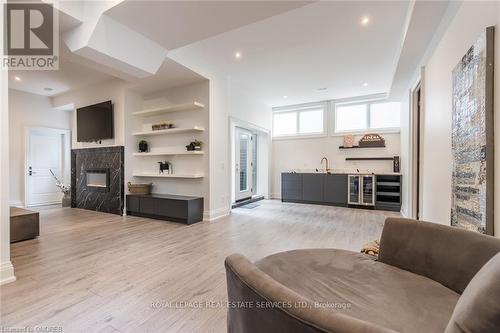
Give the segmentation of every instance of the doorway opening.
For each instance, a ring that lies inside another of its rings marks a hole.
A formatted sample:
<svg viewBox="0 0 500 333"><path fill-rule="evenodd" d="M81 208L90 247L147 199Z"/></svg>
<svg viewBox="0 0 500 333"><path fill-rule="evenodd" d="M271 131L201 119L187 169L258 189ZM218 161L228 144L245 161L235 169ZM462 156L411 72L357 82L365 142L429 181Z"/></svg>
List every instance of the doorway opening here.
<svg viewBox="0 0 500 333"><path fill-rule="evenodd" d="M268 170L269 152L268 147L269 133L253 125L232 119L231 133L232 169L232 187L231 202L233 208L265 198L268 194Z"/></svg>
<svg viewBox="0 0 500 333"><path fill-rule="evenodd" d="M24 197L25 207L30 207L57 204L60 204L63 196L62 192L56 185L55 176L65 185L69 185L70 181L70 151L71 147L70 130L36 127L31 127L25 129L25 193Z"/></svg>
<svg viewBox="0 0 500 333"><path fill-rule="evenodd" d="M422 209L422 169L421 165L422 157L423 122L423 112L422 89L421 81L419 81L411 92L411 113L410 117L411 123L411 138L410 142L411 146L411 202L411 207L410 216L417 220L421 219Z"/></svg>

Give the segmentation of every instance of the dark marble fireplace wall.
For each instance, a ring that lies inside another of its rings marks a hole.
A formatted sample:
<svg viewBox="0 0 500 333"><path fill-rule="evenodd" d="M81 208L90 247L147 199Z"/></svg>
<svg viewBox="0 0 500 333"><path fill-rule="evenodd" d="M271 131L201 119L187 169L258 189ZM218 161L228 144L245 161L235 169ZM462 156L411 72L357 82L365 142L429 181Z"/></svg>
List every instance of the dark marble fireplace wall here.
<svg viewBox="0 0 500 333"><path fill-rule="evenodd" d="M124 146L117 146L115 147L73 149L71 156L71 184L72 188L71 207L91 210L122 215L124 204ZM102 191L98 191L87 188L86 183L86 169L109 169L109 190Z"/></svg>

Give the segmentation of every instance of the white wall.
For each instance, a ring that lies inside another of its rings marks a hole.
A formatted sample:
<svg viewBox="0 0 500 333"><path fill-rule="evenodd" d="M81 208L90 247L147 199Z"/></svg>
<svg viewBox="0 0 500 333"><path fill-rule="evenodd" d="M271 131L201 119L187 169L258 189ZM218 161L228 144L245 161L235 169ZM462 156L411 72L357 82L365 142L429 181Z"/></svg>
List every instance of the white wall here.
<svg viewBox="0 0 500 333"><path fill-rule="evenodd" d="M64 93L60 95L52 97L52 103L54 107L58 107L70 104L74 104L74 109L106 101L111 100L113 104L114 114L114 139L102 140L101 144L95 143L77 142L76 112L72 112L73 121L72 122L72 149L83 148L89 148L109 145L112 146L122 146L125 142L124 127L125 129L124 116L124 100L125 86L124 81L112 79L81 89Z"/></svg>
<svg viewBox="0 0 500 333"><path fill-rule="evenodd" d="M273 198L280 198L281 186L281 173L293 170L307 170L324 169L326 165L321 166L321 160L323 156L327 157L329 161L329 168L337 170L342 170L348 172L357 170L371 172L393 172L393 165L392 161L345 161L345 157L388 157L399 156L400 152L400 133L380 134L386 140L386 148L381 148L342 150L337 147L343 145L343 136L330 136L318 138L277 140L273 140L273 151L272 158L273 162L272 181L272 194ZM355 141L359 140L360 136L355 136Z"/></svg>
<svg viewBox="0 0 500 333"><path fill-rule="evenodd" d="M229 89L229 112L231 117L235 118L259 127L270 132L272 124L272 108L261 101L257 95L251 90L229 79L228 83Z"/></svg>
<svg viewBox="0 0 500 333"><path fill-rule="evenodd" d="M8 75L7 70L2 69L0 81L0 95L1 99L0 114L0 199L0 284L3 284L15 281L14 268L10 259L10 224L9 201L9 160L6 158L9 154L9 137L8 86ZM3 31L0 27L0 49L3 55ZM3 5L0 11L0 15L3 15Z"/></svg>
<svg viewBox="0 0 500 333"><path fill-rule="evenodd" d="M422 212L422 219L446 225L450 225L452 160L451 149L452 88L452 70L486 27L498 24L500 17L498 2L463 2L456 14L445 31L440 41L425 64L423 137L422 158L423 193ZM495 117L495 171L497 180L500 174L500 121L500 117ZM496 236L500 236L500 196L495 194L495 224ZM495 70L495 113L498 114L500 94L500 71ZM496 61L496 68L500 63L500 32L497 26L495 46ZM500 182L495 181L495 192L500 193Z"/></svg>
<svg viewBox="0 0 500 333"><path fill-rule="evenodd" d="M477 2L464 2L428 62L425 69L424 99L423 144L423 158L422 162L423 184L423 204L422 219L443 224L450 224L452 159L451 150L452 94L452 70L484 29L488 26L498 24L498 4L494 2L485 3ZM496 53L500 51L498 43Z"/></svg>
<svg viewBox="0 0 500 333"><path fill-rule="evenodd" d="M28 93L16 90L9 89L9 110L10 152L9 156L10 160L10 205L24 205L25 189L24 175L25 161L25 148L26 144L25 139L25 129L28 127L44 127L60 129L71 129L72 119L72 112L66 111L54 110L48 97ZM70 173L68 169L64 177L64 181L68 184Z"/></svg>

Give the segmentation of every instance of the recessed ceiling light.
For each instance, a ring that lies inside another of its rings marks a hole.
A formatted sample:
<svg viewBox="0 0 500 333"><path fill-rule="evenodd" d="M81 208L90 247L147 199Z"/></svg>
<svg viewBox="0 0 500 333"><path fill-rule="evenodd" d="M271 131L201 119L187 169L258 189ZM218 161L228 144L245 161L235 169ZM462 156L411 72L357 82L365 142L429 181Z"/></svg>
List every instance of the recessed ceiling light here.
<svg viewBox="0 0 500 333"><path fill-rule="evenodd" d="M19 76L15 76L14 79L17 81L21 81L21 78Z"/></svg>
<svg viewBox="0 0 500 333"><path fill-rule="evenodd" d="M283 98L286 99L289 97L286 95L284 95Z"/></svg>
<svg viewBox="0 0 500 333"><path fill-rule="evenodd" d="M45 91L49 92L54 90L52 89L54 88L46 87L45 87L44 90Z"/></svg>
<svg viewBox="0 0 500 333"><path fill-rule="evenodd" d="M362 84L364 85L362 86L367 87L368 85L368 83L366 82Z"/></svg>
<svg viewBox="0 0 500 333"><path fill-rule="evenodd" d="M370 22L370 18L367 16L366 16L362 18L361 21L361 25L364 26L368 25Z"/></svg>
<svg viewBox="0 0 500 333"><path fill-rule="evenodd" d="M240 59L242 55L240 52L236 52L234 56L235 56L236 59Z"/></svg>

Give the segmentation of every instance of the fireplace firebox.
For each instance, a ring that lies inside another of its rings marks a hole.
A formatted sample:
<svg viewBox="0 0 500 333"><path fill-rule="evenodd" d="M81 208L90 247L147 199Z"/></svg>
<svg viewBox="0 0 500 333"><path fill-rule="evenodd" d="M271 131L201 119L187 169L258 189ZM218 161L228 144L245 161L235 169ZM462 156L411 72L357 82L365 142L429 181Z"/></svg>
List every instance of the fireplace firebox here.
<svg viewBox="0 0 500 333"><path fill-rule="evenodd" d="M101 191L108 192L110 183L109 177L110 173L109 168L94 168L90 169L86 169L85 172L86 186L88 190L95 191Z"/></svg>

